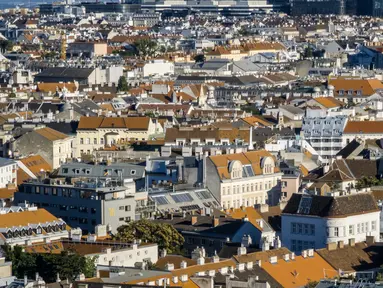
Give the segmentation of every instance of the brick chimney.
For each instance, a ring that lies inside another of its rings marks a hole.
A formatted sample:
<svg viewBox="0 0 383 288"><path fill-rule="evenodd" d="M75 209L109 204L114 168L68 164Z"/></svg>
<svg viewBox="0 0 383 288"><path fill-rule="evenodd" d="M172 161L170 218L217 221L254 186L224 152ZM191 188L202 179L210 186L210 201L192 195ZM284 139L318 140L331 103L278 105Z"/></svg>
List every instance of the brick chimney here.
<svg viewBox="0 0 383 288"><path fill-rule="evenodd" d="M355 245L355 238L350 238L348 242L349 242L349 246L354 247Z"/></svg>
<svg viewBox="0 0 383 288"><path fill-rule="evenodd" d="M191 224L194 225L197 223L197 218L198 220L197 216L192 216L191 220Z"/></svg>
<svg viewBox="0 0 383 288"><path fill-rule="evenodd" d="M344 241L338 241L338 247L339 249L343 249L344 247Z"/></svg>

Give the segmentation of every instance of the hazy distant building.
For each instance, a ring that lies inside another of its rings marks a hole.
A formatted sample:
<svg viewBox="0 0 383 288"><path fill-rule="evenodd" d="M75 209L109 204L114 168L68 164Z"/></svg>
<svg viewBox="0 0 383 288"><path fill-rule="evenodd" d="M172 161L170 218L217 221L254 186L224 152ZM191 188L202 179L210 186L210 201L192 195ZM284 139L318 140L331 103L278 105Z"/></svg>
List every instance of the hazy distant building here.
<svg viewBox="0 0 383 288"><path fill-rule="evenodd" d="M330 14L343 15L348 14L352 15L356 14L356 0L328 0L324 1L320 0L291 0L290 4L291 6L291 15L316 14Z"/></svg>

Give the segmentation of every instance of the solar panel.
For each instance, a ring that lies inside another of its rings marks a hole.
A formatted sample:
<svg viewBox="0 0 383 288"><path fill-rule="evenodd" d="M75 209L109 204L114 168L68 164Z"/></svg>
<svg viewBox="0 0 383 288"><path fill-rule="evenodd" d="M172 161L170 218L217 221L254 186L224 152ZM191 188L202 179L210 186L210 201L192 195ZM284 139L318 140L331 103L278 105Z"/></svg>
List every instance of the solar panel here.
<svg viewBox="0 0 383 288"><path fill-rule="evenodd" d="M154 201L158 203L160 205L164 205L169 204L169 202L166 198L165 196L155 196L157 197L152 197Z"/></svg>
<svg viewBox="0 0 383 288"><path fill-rule="evenodd" d="M189 193L182 193L180 194L175 194L171 195L171 196L176 203L187 202L192 202L194 200Z"/></svg>
<svg viewBox="0 0 383 288"><path fill-rule="evenodd" d="M195 193L197 194L195 195L197 195L199 199L203 200L204 199L209 199L211 198L210 194L206 191L199 191Z"/></svg>
<svg viewBox="0 0 383 288"><path fill-rule="evenodd" d="M309 214L311 206L312 201L312 197L306 196L302 196L301 200L300 201L298 209L298 213L305 214Z"/></svg>

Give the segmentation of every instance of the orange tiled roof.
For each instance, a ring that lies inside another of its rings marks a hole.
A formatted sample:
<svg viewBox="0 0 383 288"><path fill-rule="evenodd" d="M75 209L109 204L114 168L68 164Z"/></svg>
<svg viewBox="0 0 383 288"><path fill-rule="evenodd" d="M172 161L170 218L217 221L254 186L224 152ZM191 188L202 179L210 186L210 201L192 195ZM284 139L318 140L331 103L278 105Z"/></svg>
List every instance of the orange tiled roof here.
<svg viewBox="0 0 383 288"><path fill-rule="evenodd" d="M53 169L50 165L42 156L38 155L34 155L18 160L21 162L36 176L40 175L41 171L50 171ZM22 183L26 180L30 179L30 176L20 168L17 171L17 183L18 185Z"/></svg>
<svg viewBox="0 0 383 288"><path fill-rule="evenodd" d="M221 179L230 179L231 177L229 171L229 167L228 163L235 160L239 161L244 165L251 165L256 176L257 175L262 175L263 173L261 166L261 162L262 158L267 157L271 157L275 159L268 151L264 150L260 150L256 151L252 151L243 153L230 154L218 155L209 157L216 167L219 175ZM279 170L276 166L274 172L279 172Z"/></svg>
<svg viewBox="0 0 383 288"><path fill-rule="evenodd" d="M252 116L241 119L250 125L255 126L263 126L268 127L273 126L273 123L272 123L268 121L262 117L258 116Z"/></svg>
<svg viewBox="0 0 383 288"><path fill-rule="evenodd" d="M344 130L344 134L372 134L383 133L383 121L349 121L346 125L346 126Z"/></svg>
<svg viewBox="0 0 383 288"><path fill-rule="evenodd" d="M1 188L0 191L0 199L10 199L14 197L14 194L16 191L17 190L16 187L8 188L8 187L6 188Z"/></svg>
<svg viewBox="0 0 383 288"><path fill-rule="evenodd" d="M150 117L100 117L94 116L96 117L81 117L79 124L78 129L89 130L100 128L119 128L135 130L147 130L149 125Z"/></svg>
<svg viewBox="0 0 383 288"><path fill-rule="evenodd" d="M317 97L319 98L314 98L315 101L326 108L330 108L341 107L344 105L343 102L336 99L332 97Z"/></svg>
<svg viewBox="0 0 383 288"><path fill-rule="evenodd" d="M26 226L29 224L36 224L49 222L58 221L58 218L54 216L50 213L44 209L38 209L35 211L26 211L14 213L9 213L0 215L0 227L4 228L8 227L21 226Z"/></svg>
<svg viewBox="0 0 383 288"><path fill-rule="evenodd" d="M70 92L72 93L76 91L77 89L75 83L38 83L37 86L37 91L42 92L44 92L49 93L47 92L55 93L58 89L58 91L62 91L64 87Z"/></svg>
<svg viewBox="0 0 383 288"><path fill-rule="evenodd" d="M244 208L239 208L226 210L226 213L235 219L242 219L246 217L247 217L252 224L259 230L261 231L264 230L260 226L256 220L261 219L262 219L262 217L257 210L253 207L242 207Z"/></svg>
<svg viewBox="0 0 383 288"><path fill-rule="evenodd" d="M34 131L42 136L47 139L51 141L62 140L67 138L70 136L67 136L67 135L55 130L48 127L44 127L46 128L43 128L35 130Z"/></svg>
<svg viewBox="0 0 383 288"><path fill-rule="evenodd" d="M326 277L331 278L338 276L338 272L318 254L315 251L314 257L310 257L304 258L301 256L296 256L294 260L286 261L282 259L278 259L278 262L274 264L267 262L262 264L262 268L272 277L284 287L286 288L301 287L305 286L308 282L313 281L318 281Z"/></svg>
<svg viewBox="0 0 383 288"><path fill-rule="evenodd" d="M334 94L337 96L343 96L339 91L343 91L343 95L348 96L348 91L352 91L352 96L370 96L374 94L378 89L383 89L383 85L382 82L376 79L371 79L349 78L339 77L335 79L330 79L329 84L330 85L334 86ZM361 91L361 95L358 95L358 91Z"/></svg>

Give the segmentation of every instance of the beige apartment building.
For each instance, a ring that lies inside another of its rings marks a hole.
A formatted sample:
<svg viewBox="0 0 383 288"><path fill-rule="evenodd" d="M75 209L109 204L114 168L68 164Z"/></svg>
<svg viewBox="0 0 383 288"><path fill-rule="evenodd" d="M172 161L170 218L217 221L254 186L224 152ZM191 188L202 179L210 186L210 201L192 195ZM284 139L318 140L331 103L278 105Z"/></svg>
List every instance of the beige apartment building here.
<svg viewBox="0 0 383 288"><path fill-rule="evenodd" d="M158 134L163 132L162 126L154 123L152 119L148 117L99 117L81 117L77 131L76 142L76 157L79 157L83 154L90 154L95 150L102 148L107 145L110 146L130 141L148 140L150 135Z"/></svg>
<svg viewBox="0 0 383 288"><path fill-rule="evenodd" d="M206 182L207 186L220 202L221 206L225 209L230 208L238 208L242 206L252 206L258 204L267 204L270 196L276 194L280 193L280 182L282 174L276 164L275 158L268 152L264 150L212 156L207 159L206 168Z"/></svg>

